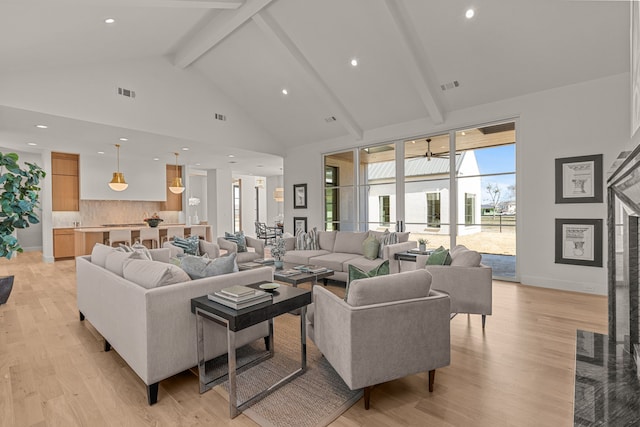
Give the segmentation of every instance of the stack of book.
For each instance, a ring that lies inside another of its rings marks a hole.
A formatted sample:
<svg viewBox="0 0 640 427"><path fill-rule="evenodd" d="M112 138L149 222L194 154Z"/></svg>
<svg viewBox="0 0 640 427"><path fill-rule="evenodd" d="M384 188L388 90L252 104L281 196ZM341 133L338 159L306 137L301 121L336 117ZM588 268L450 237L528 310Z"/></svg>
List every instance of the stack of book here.
<svg viewBox="0 0 640 427"><path fill-rule="evenodd" d="M272 294L265 292L265 291L253 289L245 286L236 285L231 287L225 288L208 295L209 300L216 302L237 310L248 307L268 301L272 300Z"/></svg>
<svg viewBox="0 0 640 427"><path fill-rule="evenodd" d="M275 260L274 258L259 258L254 260L255 263L263 264L265 265L274 264Z"/></svg>
<svg viewBox="0 0 640 427"><path fill-rule="evenodd" d="M277 275L285 277L291 276L299 274L303 274L301 270L291 269L287 269L289 270L281 270L276 272Z"/></svg>
<svg viewBox="0 0 640 427"><path fill-rule="evenodd" d="M294 268L294 269L309 273L319 273L324 272L329 270L325 267L320 266L316 265L300 265L292 268Z"/></svg>

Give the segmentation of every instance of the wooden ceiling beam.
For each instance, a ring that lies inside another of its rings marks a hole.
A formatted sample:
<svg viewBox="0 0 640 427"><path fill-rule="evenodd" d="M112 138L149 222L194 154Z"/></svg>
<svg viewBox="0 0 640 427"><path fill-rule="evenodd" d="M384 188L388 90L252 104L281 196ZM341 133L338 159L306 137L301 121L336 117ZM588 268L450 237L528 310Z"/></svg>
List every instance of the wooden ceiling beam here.
<svg viewBox="0 0 640 427"><path fill-rule="evenodd" d="M386 6L390 14L396 31L401 39L401 43L398 43L398 51L403 60L410 78L428 112L430 117L435 124L440 124L444 122L444 116L438 101L435 96L433 80L434 72L423 49L419 44L419 35L412 24L406 9L400 0L385 0Z"/></svg>
<svg viewBox="0 0 640 427"><path fill-rule="evenodd" d="M363 136L363 131L347 109L341 102L328 85L322 78L318 72L291 39L274 19L266 11L262 11L251 18L274 43L279 46L301 67L305 76L316 93L335 111L333 115L344 128L358 140L361 140Z"/></svg>
<svg viewBox="0 0 640 427"><path fill-rule="evenodd" d="M181 68L185 68L192 64L207 52L214 47L250 19L254 15L272 2L274 0L247 0L242 6L235 10L215 16L204 28L188 40L176 53L174 57L174 65Z"/></svg>

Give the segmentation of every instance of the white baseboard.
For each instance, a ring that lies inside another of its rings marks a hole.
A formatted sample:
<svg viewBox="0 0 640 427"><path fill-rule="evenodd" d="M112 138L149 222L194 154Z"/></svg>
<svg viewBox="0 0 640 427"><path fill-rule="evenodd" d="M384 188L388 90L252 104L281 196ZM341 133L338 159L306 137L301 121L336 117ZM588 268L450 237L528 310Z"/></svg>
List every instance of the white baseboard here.
<svg viewBox="0 0 640 427"><path fill-rule="evenodd" d="M42 259L44 263L54 263L55 260L54 257L46 256L43 255Z"/></svg>
<svg viewBox="0 0 640 427"><path fill-rule="evenodd" d="M520 280L521 284L552 289L592 294L597 295L607 295L607 287L606 283L599 284L593 283L578 282L559 280L547 277L531 276L527 276L521 275Z"/></svg>

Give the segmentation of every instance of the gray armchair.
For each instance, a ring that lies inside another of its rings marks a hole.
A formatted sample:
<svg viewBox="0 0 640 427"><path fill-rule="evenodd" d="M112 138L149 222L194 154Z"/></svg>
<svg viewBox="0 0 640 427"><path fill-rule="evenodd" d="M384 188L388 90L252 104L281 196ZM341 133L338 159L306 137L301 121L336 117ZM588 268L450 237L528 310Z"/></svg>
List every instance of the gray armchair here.
<svg viewBox="0 0 640 427"><path fill-rule="evenodd" d="M313 288L314 302L307 314L308 335L351 390L364 388L365 409L369 409L370 395L373 385L421 372L429 371L429 392L433 391L435 369L450 365L450 299L448 295L430 289L431 276L425 269L408 272L351 281L346 302L324 288L317 286Z"/></svg>
<svg viewBox="0 0 640 427"><path fill-rule="evenodd" d="M248 252L238 252L236 243L225 239L224 237L218 237L217 240L220 249L225 249L229 253L237 253L237 257L236 259L237 263L244 263L252 261L259 258L264 258L264 254L265 242L261 240L249 236L245 236L247 248L253 248L253 251L249 250Z"/></svg>

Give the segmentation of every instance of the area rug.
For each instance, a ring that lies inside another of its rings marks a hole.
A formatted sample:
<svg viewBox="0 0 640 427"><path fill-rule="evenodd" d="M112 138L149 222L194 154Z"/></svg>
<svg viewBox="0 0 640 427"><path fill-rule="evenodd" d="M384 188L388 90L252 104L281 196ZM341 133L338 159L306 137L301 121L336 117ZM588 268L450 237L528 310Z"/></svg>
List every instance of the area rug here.
<svg viewBox="0 0 640 427"><path fill-rule="evenodd" d="M340 377L312 343L308 342L307 349L307 371L284 385L243 411L244 414L260 425L266 427L274 426L283 427L287 426L304 427L326 426L336 419L362 397L362 390L351 391ZM297 333L276 330L274 334L275 344L275 353L273 357L237 375L237 398L242 402L246 401L249 397L266 388L300 367L300 342L298 325ZM265 348L262 340L239 349L237 353L237 362L239 366L263 353ZM226 355L211 362L215 370L226 372ZM228 381L220 385L218 391L228 399Z"/></svg>

